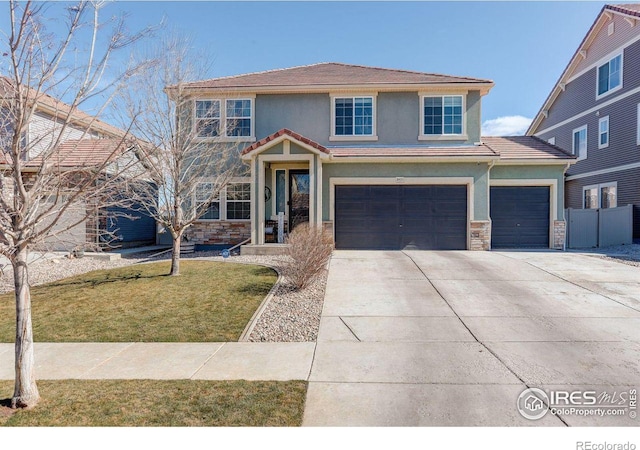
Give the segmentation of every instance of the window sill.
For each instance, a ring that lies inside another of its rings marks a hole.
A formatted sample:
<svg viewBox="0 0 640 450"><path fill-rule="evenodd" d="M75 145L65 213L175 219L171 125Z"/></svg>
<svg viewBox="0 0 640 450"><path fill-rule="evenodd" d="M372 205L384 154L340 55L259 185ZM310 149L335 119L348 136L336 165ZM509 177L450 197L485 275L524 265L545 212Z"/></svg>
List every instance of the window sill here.
<svg viewBox="0 0 640 450"><path fill-rule="evenodd" d="M349 142L358 141L378 141L378 135L355 135L335 136L333 135L329 137L329 141L335 142L336 141L351 141Z"/></svg>
<svg viewBox="0 0 640 450"><path fill-rule="evenodd" d="M467 141L469 136L465 135L419 135L418 138L419 141Z"/></svg>
<svg viewBox="0 0 640 450"><path fill-rule="evenodd" d="M609 95L618 91L621 89L622 89L622 82L620 85L601 94L596 94L596 101L597 101L608 96Z"/></svg>

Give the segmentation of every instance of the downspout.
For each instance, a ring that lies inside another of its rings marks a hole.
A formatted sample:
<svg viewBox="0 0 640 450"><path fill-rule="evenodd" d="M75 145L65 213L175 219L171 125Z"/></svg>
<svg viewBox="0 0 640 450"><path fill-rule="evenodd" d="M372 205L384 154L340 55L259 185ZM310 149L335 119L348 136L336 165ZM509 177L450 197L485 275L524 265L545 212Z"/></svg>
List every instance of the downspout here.
<svg viewBox="0 0 640 450"><path fill-rule="evenodd" d="M492 227L492 219L490 214L491 200L490 193L491 169L494 167L496 160L491 160L488 164L487 175L488 179L487 180L487 199L488 215L490 226L490 230ZM492 248L491 244L489 250L491 250Z"/></svg>
<svg viewBox="0 0 640 450"><path fill-rule="evenodd" d="M567 243L569 235L569 224L565 212L565 204L564 202L566 194L565 189L565 179L567 170L571 167L571 163L567 162L565 166L563 173L563 177L562 181L563 185L562 187L563 191L563 203L562 207L563 211L563 218L565 225L565 236L563 242L562 251L566 253L567 247Z"/></svg>

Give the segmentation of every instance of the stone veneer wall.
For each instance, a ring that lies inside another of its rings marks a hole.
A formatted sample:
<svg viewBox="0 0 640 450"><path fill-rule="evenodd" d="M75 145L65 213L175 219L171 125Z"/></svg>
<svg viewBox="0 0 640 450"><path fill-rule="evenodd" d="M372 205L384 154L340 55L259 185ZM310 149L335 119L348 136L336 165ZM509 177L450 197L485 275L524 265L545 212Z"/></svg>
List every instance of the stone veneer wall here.
<svg viewBox="0 0 640 450"><path fill-rule="evenodd" d="M187 231L186 234L189 240L197 245L237 244L251 237L251 221L241 222L219 221L195 222Z"/></svg>
<svg viewBox="0 0 640 450"><path fill-rule="evenodd" d="M553 246L552 248L560 250L564 249L566 233L566 222L561 220L556 220L553 224Z"/></svg>
<svg viewBox="0 0 640 450"><path fill-rule="evenodd" d="M470 245L469 250L476 251L491 250L491 221L470 221Z"/></svg>

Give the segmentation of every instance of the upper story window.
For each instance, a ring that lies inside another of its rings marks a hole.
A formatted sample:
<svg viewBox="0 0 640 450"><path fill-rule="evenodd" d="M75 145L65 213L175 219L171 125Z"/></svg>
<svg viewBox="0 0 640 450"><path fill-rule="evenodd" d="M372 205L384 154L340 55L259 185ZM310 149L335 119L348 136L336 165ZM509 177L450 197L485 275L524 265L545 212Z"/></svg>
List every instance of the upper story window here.
<svg viewBox="0 0 640 450"><path fill-rule="evenodd" d="M226 128L228 136L251 136L251 100L247 99L235 99L226 101Z"/></svg>
<svg viewBox="0 0 640 450"><path fill-rule="evenodd" d="M197 100L195 103L195 126L198 137L215 137L220 135L220 100Z"/></svg>
<svg viewBox="0 0 640 450"><path fill-rule="evenodd" d="M445 95L443 96L426 96L422 97L421 137L427 139L440 136L455 136L462 137L464 128L463 124L464 112L464 100L462 95Z"/></svg>
<svg viewBox="0 0 640 450"><path fill-rule="evenodd" d="M609 146L609 116L599 119L598 142L598 148L605 148Z"/></svg>
<svg viewBox="0 0 640 450"><path fill-rule="evenodd" d="M224 101L217 99L195 100L195 128L198 137L205 138L211 138L218 137L234 139L242 139L244 138L253 139L254 135L253 107L253 103L252 99L228 99Z"/></svg>
<svg viewBox="0 0 640 450"><path fill-rule="evenodd" d="M579 160L585 159L587 156L587 124L581 127L573 130L572 148L572 152L577 158Z"/></svg>
<svg viewBox="0 0 640 450"><path fill-rule="evenodd" d="M597 68L597 96L601 96L618 89L622 86L622 54L619 54Z"/></svg>
<svg viewBox="0 0 640 450"><path fill-rule="evenodd" d="M373 96L357 96L353 97L333 97L333 104L332 108L333 116L333 121L332 137L337 140L351 137L352 139L371 138L375 138L375 100Z"/></svg>

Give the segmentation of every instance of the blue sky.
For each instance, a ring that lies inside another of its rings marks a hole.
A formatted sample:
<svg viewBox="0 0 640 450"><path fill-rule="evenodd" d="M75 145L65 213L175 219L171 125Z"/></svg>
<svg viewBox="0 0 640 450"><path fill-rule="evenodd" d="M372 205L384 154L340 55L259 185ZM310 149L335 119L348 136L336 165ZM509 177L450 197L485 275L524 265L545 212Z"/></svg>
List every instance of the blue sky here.
<svg viewBox="0 0 640 450"><path fill-rule="evenodd" d="M133 30L166 21L166 29L188 34L213 60L210 77L231 75L330 61L493 79L496 85L483 102L483 121L515 116L531 119L536 113L604 4L596 1L547 2L457 2L238 2L116 1L104 8L108 13L129 12L128 23ZM527 119L501 119L497 124L506 124L509 131L526 127Z"/></svg>

